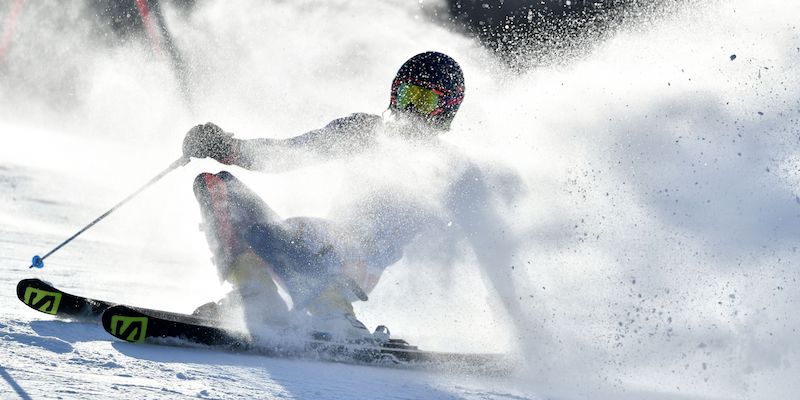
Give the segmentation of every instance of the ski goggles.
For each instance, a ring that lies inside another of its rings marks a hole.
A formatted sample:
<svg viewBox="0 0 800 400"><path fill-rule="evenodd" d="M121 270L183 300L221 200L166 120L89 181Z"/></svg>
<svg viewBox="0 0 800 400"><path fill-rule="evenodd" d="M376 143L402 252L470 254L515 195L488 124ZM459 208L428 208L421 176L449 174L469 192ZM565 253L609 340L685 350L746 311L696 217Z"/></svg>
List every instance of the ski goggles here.
<svg viewBox="0 0 800 400"><path fill-rule="evenodd" d="M416 112L425 115L430 115L439 108L443 101L443 93L434 89L431 89L410 83L402 83L398 86L396 100L397 108L401 110L406 110L410 108Z"/></svg>

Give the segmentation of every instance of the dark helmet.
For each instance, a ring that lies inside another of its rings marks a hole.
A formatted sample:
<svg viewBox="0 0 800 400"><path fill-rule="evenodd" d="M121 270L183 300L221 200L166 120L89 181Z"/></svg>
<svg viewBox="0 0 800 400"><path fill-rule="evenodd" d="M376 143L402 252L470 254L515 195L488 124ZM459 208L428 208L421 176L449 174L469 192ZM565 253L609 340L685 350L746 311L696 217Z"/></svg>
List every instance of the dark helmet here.
<svg viewBox="0 0 800 400"><path fill-rule="evenodd" d="M463 73L457 62L447 55L437 52L424 52L416 55L404 63L400 68L392 84L391 90L390 109L394 112L414 113L418 115L436 129L447 130L463 99L465 90Z"/></svg>

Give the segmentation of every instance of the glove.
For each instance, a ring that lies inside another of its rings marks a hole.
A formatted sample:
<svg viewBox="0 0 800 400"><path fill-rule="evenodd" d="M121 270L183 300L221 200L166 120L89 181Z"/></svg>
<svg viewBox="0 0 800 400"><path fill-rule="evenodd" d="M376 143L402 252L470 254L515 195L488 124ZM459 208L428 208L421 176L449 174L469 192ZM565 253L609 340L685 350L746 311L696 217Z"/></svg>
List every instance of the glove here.
<svg viewBox="0 0 800 400"><path fill-rule="evenodd" d="M210 122L203 125L198 125L190 129L185 136L183 143L183 153L185 157L205 158L210 157L219 161L224 162L232 156L234 143L233 134L225 132L218 126Z"/></svg>

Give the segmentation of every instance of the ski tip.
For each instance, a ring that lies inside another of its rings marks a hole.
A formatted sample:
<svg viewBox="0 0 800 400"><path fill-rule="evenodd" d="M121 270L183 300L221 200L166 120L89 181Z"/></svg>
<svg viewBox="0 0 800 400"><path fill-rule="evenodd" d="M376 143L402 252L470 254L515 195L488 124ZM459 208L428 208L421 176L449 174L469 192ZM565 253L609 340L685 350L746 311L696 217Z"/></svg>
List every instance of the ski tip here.
<svg viewBox="0 0 800 400"><path fill-rule="evenodd" d="M35 255L34 257L33 255L31 266L28 268L37 268L39 269L44 268L44 264L43 259L39 255Z"/></svg>

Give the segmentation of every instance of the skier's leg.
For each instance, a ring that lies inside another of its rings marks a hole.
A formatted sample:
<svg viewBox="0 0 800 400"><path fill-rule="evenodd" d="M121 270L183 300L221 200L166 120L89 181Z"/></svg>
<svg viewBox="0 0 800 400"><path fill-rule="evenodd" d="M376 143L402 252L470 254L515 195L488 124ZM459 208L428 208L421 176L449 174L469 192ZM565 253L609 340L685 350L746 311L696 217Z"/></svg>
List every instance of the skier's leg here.
<svg viewBox="0 0 800 400"><path fill-rule="evenodd" d="M276 281L283 285L291 296L295 307L301 310L312 299L316 297L328 286L341 275L342 261L338 248L338 237L331 222L323 219L306 217L289 218L280 224L265 223L253 225L245 238L254 252L270 264Z"/></svg>
<svg viewBox="0 0 800 400"><path fill-rule="evenodd" d="M197 176L194 182L194 192L200 206L203 222L202 226L208 242L214 256L214 263L217 268L221 280L226 280L230 271L230 267L238 255L246 251L248 246L243 236L253 224L262 223L280 223L280 218L260 198L230 173L224 171L217 174L203 173Z"/></svg>
<svg viewBox="0 0 800 400"><path fill-rule="evenodd" d="M278 287L268 272L270 266L250 249L237 257L231 268L232 272L229 281L234 285L237 298L241 303L245 321L251 326L261 324L279 327L283 327L289 324L289 312L288 307L278 291Z"/></svg>
<svg viewBox="0 0 800 400"><path fill-rule="evenodd" d="M244 237L253 223L280 224L280 218L263 201L241 182L228 172L221 172L217 174L204 173L195 178L194 191L200 205L206 237L214 256L214 262L221 280L228 280L235 288L223 301L202 306L195 312L209 316L220 313L219 308L243 307L247 323L284 323L287 317L288 309L269 274L270 266L251 250Z"/></svg>
<svg viewBox="0 0 800 400"><path fill-rule="evenodd" d="M246 237L247 242L254 252L270 264L273 278L286 289L292 298L295 308L302 309L308 301L319 293L329 280L331 275L337 268L339 262L335 250L331 244L317 240L310 227L312 221L324 221L311 218L291 218L281 224L267 223L256 224L251 227Z"/></svg>
<svg viewBox="0 0 800 400"><path fill-rule="evenodd" d="M312 326L316 331L329 332L334 336L346 340L355 341L374 340L373 336L367 328L355 315L351 299L348 295L347 290L336 282L333 282L307 304L307 309L312 317Z"/></svg>
<svg viewBox="0 0 800 400"><path fill-rule="evenodd" d="M312 326L315 330L327 332L341 339L352 340L372 339L370 332L355 316L352 305L357 298L344 273L342 252L344 235L329 221L313 218L291 218L279 226L266 224L254 225L246 238L255 252L273 266L273 272L284 285L292 297L295 309L308 311L312 317Z"/></svg>

